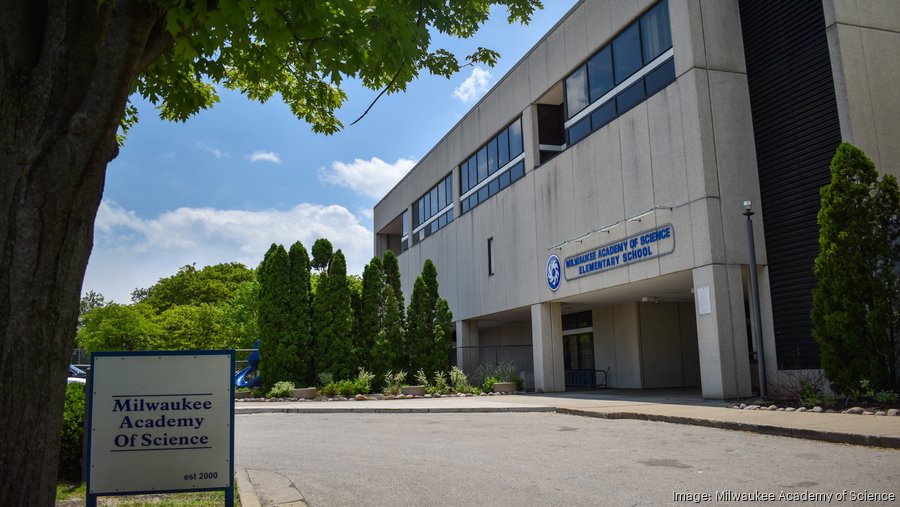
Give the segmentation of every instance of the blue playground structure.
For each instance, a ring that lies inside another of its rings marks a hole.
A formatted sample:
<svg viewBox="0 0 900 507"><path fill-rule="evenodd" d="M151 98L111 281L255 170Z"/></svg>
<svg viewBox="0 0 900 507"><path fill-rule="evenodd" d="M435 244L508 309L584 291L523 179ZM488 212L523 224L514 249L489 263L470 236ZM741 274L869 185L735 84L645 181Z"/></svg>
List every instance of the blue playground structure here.
<svg viewBox="0 0 900 507"><path fill-rule="evenodd" d="M260 360L259 345L259 339L254 342L254 349L247 358L248 366L237 372L234 377L234 385L238 388L251 388L255 387L261 383L262 379L259 373L259 364Z"/></svg>

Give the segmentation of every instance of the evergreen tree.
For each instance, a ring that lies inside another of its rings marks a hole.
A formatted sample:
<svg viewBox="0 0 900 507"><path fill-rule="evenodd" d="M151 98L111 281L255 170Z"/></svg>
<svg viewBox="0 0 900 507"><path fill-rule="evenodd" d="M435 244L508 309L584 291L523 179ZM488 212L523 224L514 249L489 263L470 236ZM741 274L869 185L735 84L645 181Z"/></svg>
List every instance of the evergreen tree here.
<svg viewBox="0 0 900 507"><path fill-rule="evenodd" d="M429 304L428 289L423 277L419 276L415 281L407 317L407 351L409 355L409 366L411 372L427 368L432 347L433 337L434 307ZM426 372L431 374L432 370Z"/></svg>
<svg viewBox="0 0 900 507"><path fill-rule="evenodd" d="M271 387L275 382L293 379L295 363L295 359L285 352L285 346L291 325L290 318L286 310L290 305L290 258L282 245L272 244L257 272L260 284L259 300L258 327L260 335L260 371L266 388Z"/></svg>
<svg viewBox="0 0 900 507"><path fill-rule="evenodd" d="M896 179L889 175L878 181L878 174L874 165L860 149L843 142L838 148L830 167L832 181L821 190L819 251L814 268L819 283L813 292L813 311L814 335L820 346L822 366L836 391L845 393L859 386L860 381L867 380L875 390L897 389L898 335L898 305L900 301L900 282L896 268L900 253L900 196Z"/></svg>
<svg viewBox="0 0 900 507"><path fill-rule="evenodd" d="M333 255L333 247L329 240L321 238L315 241L312 248L312 267L321 272L327 270Z"/></svg>
<svg viewBox="0 0 900 507"><path fill-rule="evenodd" d="M449 308L448 302L444 299L439 297L435 306L433 330L433 338L432 347L428 357L427 372L442 371L448 371L450 366L449 361L449 355L452 343L453 331L452 313Z"/></svg>
<svg viewBox="0 0 900 507"><path fill-rule="evenodd" d="M290 316L291 324L289 344L290 351L296 358L296 372L293 379L296 385L313 385L315 381L313 366L313 352L310 323L311 315L310 284L310 259L304 246L298 241L291 246L289 253L290 267L290 305L286 310Z"/></svg>
<svg viewBox="0 0 900 507"><path fill-rule="evenodd" d="M383 256L383 267L385 278L385 285L391 287L399 304L399 313L401 321L405 323L405 300L401 285L401 279L398 259L395 253L388 249ZM385 303L387 300L387 296L385 293Z"/></svg>
<svg viewBox="0 0 900 507"><path fill-rule="evenodd" d="M427 302L428 306L433 309L436 308L437 302L439 298L438 282L437 277L437 270L435 264L430 259L426 259L424 263L421 275L426 286Z"/></svg>
<svg viewBox="0 0 900 507"><path fill-rule="evenodd" d="M354 360L352 346L352 322L350 289L347 280L345 258L339 249L334 253L328 266L327 275L319 279L318 287L314 302L315 356L317 373L329 372L337 379L348 379L356 374L356 366Z"/></svg>
<svg viewBox="0 0 900 507"><path fill-rule="evenodd" d="M385 296L383 323L376 336L371 355L372 361L372 371L380 381L388 371L410 370L406 359L405 346L405 337L406 333L405 324L402 312L402 301L395 294L392 286L387 285L385 289Z"/></svg>
<svg viewBox="0 0 900 507"><path fill-rule="evenodd" d="M355 345L357 365L365 368L369 371L373 371L373 361L372 354L375 341L382 328L384 318L385 290L385 280L383 267L380 259L375 256L363 270L362 289L357 313L355 334L356 338Z"/></svg>

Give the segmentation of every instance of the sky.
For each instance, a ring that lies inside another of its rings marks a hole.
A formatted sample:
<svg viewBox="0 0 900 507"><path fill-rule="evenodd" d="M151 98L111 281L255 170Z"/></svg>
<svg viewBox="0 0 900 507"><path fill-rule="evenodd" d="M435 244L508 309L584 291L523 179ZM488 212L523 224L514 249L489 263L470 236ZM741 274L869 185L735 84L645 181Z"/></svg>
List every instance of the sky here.
<svg viewBox="0 0 900 507"><path fill-rule="evenodd" d="M276 97L266 103L253 102L237 92L219 89L220 103L180 124L160 120L152 105L133 96L141 120L131 130L119 156L109 164L104 194L95 223L94 246L81 292L97 291L109 301L129 303L133 289L148 287L189 263L201 267L224 262L239 262L255 269L272 242L289 246L299 240L309 249L317 238L326 238L345 253L350 274L359 274L374 254L372 206L423 157L504 74L567 12L577 0L544 0L545 6L527 26L507 24L505 8L493 8L490 21L471 39L460 41L435 37L435 45L451 50L460 58L481 46L498 51L502 56L495 67L468 66L449 79L423 74L402 93L383 96L362 121L332 136L315 134ZM347 126L366 109L378 93L347 82L348 99L337 115Z"/></svg>

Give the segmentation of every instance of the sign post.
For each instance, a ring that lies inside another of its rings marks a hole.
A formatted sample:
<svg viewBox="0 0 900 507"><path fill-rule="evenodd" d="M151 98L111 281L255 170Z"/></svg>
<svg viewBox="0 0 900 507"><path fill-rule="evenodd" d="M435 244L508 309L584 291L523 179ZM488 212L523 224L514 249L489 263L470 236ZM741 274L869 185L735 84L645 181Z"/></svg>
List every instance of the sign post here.
<svg viewBox="0 0 900 507"><path fill-rule="evenodd" d="M96 506L98 496L224 490L226 507L234 504L233 476L234 398L232 377L235 359L234 351L160 351L154 352L93 353L91 361L91 383L89 391L87 483L86 506Z"/></svg>

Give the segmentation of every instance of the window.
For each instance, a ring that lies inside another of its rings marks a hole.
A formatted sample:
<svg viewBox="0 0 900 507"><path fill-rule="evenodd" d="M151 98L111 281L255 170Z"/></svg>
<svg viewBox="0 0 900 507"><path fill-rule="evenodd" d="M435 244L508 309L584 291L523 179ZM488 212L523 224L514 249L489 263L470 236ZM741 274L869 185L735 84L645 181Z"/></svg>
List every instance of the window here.
<svg viewBox="0 0 900 507"><path fill-rule="evenodd" d="M570 75L566 80L565 85L568 116L570 118L585 108L589 103L587 74L587 70L583 65Z"/></svg>
<svg viewBox="0 0 900 507"><path fill-rule="evenodd" d="M460 193L461 213L465 214L501 191L517 179L513 177L511 171L520 169L520 177L524 176L524 162L520 159L524 150L522 134L521 118L517 118L483 145L467 160L460 164Z"/></svg>
<svg viewBox="0 0 900 507"><path fill-rule="evenodd" d="M409 211L407 210L401 214L401 253L406 251L409 246L409 234L410 230L409 219Z"/></svg>
<svg viewBox="0 0 900 507"><path fill-rule="evenodd" d="M612 46L613 50L615 82L618 84L624 81L642 67L641 48L640 41L639 28L639 24L633 24L613 40Z"/></svg>
<svg viewBox="0 0 900 507"><path fill-rule="evenodd" d="M610 48L607 46L600 51L588 61L587 68L590 86L590 102L592 103L599 99L613 88L614 84L611 54Z"/></svg>
<svg viewBox="0 0 900 507"><path fill-rule="evenodd" d="M663 0L644 15L641 19L641 31L643 54L643 64L647 64L667 50L672 46L667 0Z"/></svg>
<svg viewBox="0 0 900 507"><path fill-rule="evenodd" d="M674 62L671 56L672 39L669 19L668 0L661 0L634 22L613 38L612 42L601 48L586 62L565 79L566 134L568 147L573 145L675 81Z"/></svg>
<svg viewBox="0 0 900 507"><path fill-rule="evenodd" d="M412 225L413 233L412 237L414 245L453 221L452 175L446 177L428 191L417 201L413 205L413 215L415 219Z"/></svg>
<svg viewBox="0 0 900 507"><path fill-rule="evenodd" d="M493 237L487 239L488 267L488 275L490 276L494 275L493 249Z"/></svg>

